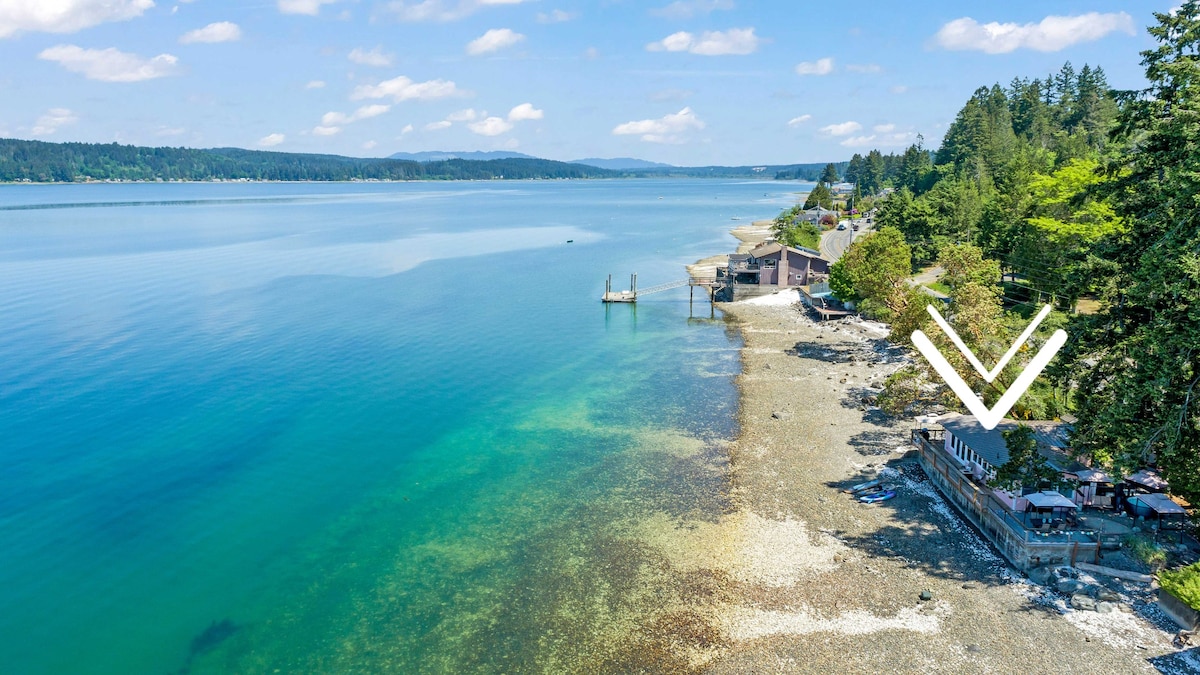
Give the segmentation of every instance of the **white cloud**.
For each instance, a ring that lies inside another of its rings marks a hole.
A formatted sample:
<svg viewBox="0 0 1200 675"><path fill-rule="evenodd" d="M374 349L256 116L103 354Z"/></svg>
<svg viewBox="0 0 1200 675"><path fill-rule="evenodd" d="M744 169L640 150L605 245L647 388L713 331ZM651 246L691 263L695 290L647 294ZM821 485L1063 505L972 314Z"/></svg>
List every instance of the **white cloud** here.
<svg viewBox="0 0 1200 675"><path fill-rule="evenodd" d="M734 28L727 31L706 31L697 36L688 32L677 32L660 41L647 44L646 49L650 51L687 52L694 54L711 56L726 55L746 55L756 52L762 40L755 35L755 28Z"/></svg>
<svg viewBox="0 0 1200 675"><path fill-rule="evenodd" d="M331 136L339 133L343 130L337 126L316 126L312 131L313 134L319 136Z"/></svg>
<svg viewBox="0 0 1200 675"><path fill-rule="evenodd" d="M895 129L895 124L882 124L873 126L873 131L880 133L892 133Z"/></svg>
<svg viewBox="0 0 1200 675"><path fill-rule="evenodd" d="M895 127L889 124L875 127L876 132L887 127L888 132L867 135L853 136L840 141L840 145L851 148L859 148L872 147L876 148L899 147L909 145L915 140L916 136L915 132L895 132L889 131Z"/></svg>
<svg viewBox="0 0 1200 675"><path fill-rule="evenodd" d="M414 131L414 128L412 124L408 124L400 131L401 135L405 135L410 133Z"/></svg>
<svg viewBox="0 0 1200 675"><path fill-rule="evenodd" d="M856 73L875 74L882 72L882 68L880 65L872 63L865 64L847 64L845 67L847 71Z"/></svg>
<svg viewBox="0 0 1200 675"><path fill-rule="evenodd" d="M20 32L31 31L57 33L71 33L106 22L127 20L138 17L156 4L151 0L0 0L0 38L5 38Z"/></svg>
<svg viewBox="0 0 1200 675"><path fill-rule="evenodd" d="M454 82L443 80L434 80L418 83L405 76L400 76L374 85L362 85L355 88L351 95L351 100L360 100L366 98L376 99L389 97L398 102L409 100L427 101L466 94L457 88Z"/></svg>
<svg viewBox="0 0 1200 675"><path fill-rule="evenodd" d="M729 10L735 7L733 0L677 0L667 6L649 11L653 15L673 19L687 19L699 14L705 14L717 10Z"/></svg>
<svg viewBox="0 0 1200 675"><path fill-rule="evenodd" d="M466 48L467 53L471 55L480 55L497 51L515 45L524 40L525 36L508 28L488 30L485 34L469 43Z"/></svg>
<svg viewBox="0 0 1200 675"><path fill-rule="evenodd" d="M909 88L905 85L895 85L889 88L889 92L893 94L903 94L907 92Z"/></svg>
<svg viewBox="0 0 1200 675"><path fill-rule="evenodd" d="M811 120L812 116L811 114L803 114L788 121L788 126L793 127L797 127Z"/></svg>
<svg viewBox="0 0 1200 675"><path fill-rule="evenodd" d="M513 122L543 119L544 115L543 110L535 109L531 103L524 103L512 108L508 115L508 121Z"/></svg>
<svg viewBox="0 0 1200 675"><path fill-rule="evenodd" d="M1007 53L1021 48L1044 52L1055 52L1077 43L1097 40L1115 31L1120 31L1132 35L1136 33L1132 17L1125 12L1105 13L1090 12L1079 16L1047 16L1041 22L1024 24L991 22L986 24L981 24L969 17L960 18L943 25L934 38L937 44L946 50L976 50L991 54Z"/></svg>
<svg viewBox="0 0 1200 675"><path fill-rule="evenodd" d="M447 116L446 121L451 123L456 122L467 122L476 120L480 115L473 109L470 108L454 112Z"/></svg>
<svg viewBox="0 0 1200 675"><path fill-rule="evenodd" d="M548 13L538 13L536 16L537 21L544 24L553 23L558 23L570 21L578 16L576 13L567 12L559 9L556 9Z"/></svg>
<svg viewBox="0 0 1200 675"><path fill-rule="evenodd" d="M361 147L365 150L370 150L377 146L377 142L374 140L370 140L363 143Z"/></svg>
<svg viewBox="0 0 1200 675"><path fill-rule="evenodd" d="M228 21L212 23L202 28L185 33L178 41L183 44L200 43L219 43L239 40L241 36L241 28L236 24Z"/></svg>
<svg viewBox="0 0 1200 675"><path fill-rule="evenodd" d="M527 0L451 0L422 0L418 1L406 0L394 0L387 3L385 7L402 21L453 21L467 17L484 7L521 4Z"/></svg>
<svg viewBox="0 0 1200 675"><path fill-rule="evenodd" d="M339 112L329 112L322 116L321 124L326 127L342 126L347 124L381 115L389 111L392 106L381 104L373 104L360 107L353 113L349 115Z"/></svg>
<svg viewBox="0 0 1200 675"><path fill-rule="evenodd" d="M860 131L862 129L862 125L854 120L841 123L828 125L820 129L821 132L834 136L843 136Z"/></svg>
<svg viewBox="0 0 1200 675"><path fill-rule="evenodd" d="M86 49L73 45L58 45L39 52L38 58L58 63L69 71L79 73L90 79L109 82L134 82L158 78L174 74L178 58L169 54L161 54L150 59L144 59L134 54L121 52L114 48L101 50L93 49Z"/></svg>
<svg viewBox="0 0 1200 675"><path fill-rule="evenodd" d="M70 110L65 108L52 108L37 119L34 126L31 130L31 134L35 136L46 136L54 134L60 127L72 124L78 121L78 117Z"/></svg>
<svg viewBox="0 0 1200 675"><path fill-rule="evenodd" d="M856 136L848 138L840 142L840 145L847 147L864 147L870 144L876 137L875 135L865 135L861 136Z"/></svg>
<svg viewBox="0 0 1200 675"><path fill-rule="evenodd" d="M628 122L617 126L612 131L612 135L640 135L642 141L658 143L683 143L683 135L689 130L697 130L705 128L705 123L696 116L690 107L686 107L677 113L667 115L662 118Z"/></svg>
<svg viewBox="0 0 1200 675"><path fill-rule="evenodd" d="M154 131L154 136L159 137L169 137L182 135L186 133L186 129L181 127L169 127L162 125Z"/></svg>
<svg viewBox="0 0 1200 675"><path fill-rule="evenodd" d="M369 51L364 50L361 48L355 48L348 54L347 58L351 61L358 64L376 67L384 67L392 65L394 56L383 51L381 46L377 46Z"/></svg>
<svg viewBox="0 0 1200 675"><path fill-rule="evenodd" d="M584 53L584 57L589 60L596 60L600 58L600 52L596 47L592 46L587 48Z"/></svg>
<svg viewBox="0 0 1200 675"><path fill-rule="evenodd" d="M312 80L305 85L305 89L318 89L323 88L327 85L324 81L318 80Z"/></svg>
<svg viewBox="0 0 1200 675"><path fill-rule="evenodd" d="M501 118L493 116L467 125L468 129L477 134L487 136L496 136L505 133L513 128L513 124Z"/></svg>
<svg viewBox="0 0 1200 675"><path fill-rule="evenodd" d="M799 75L816 75L821 76L830 74L833 70L834 66L834 60L830 57L825 57L813 62L801 62L795 66L795 72Z"/></svg>
<svg viewBox="0 0 1200 675"><path fill-rule="evenodd" d="M261 147L273 147L285 142L286 136L281 133L273 133L259 139L257 144Z"/></svg>
<svg viewBox="0 0 1200 675"><path fill-rule="evenodd" d="M280 12L286 14L300 14L313 16L318 15L322 5L331 4L338 0L278 0L277 5Z"/></svg>
<svg viewBox="0 0 1200 675"><path fill-rule="evenodd" d="M425 125L424 130L429 131L435 131L444 129L448 128L453 125L451 122L445 120L431 123Z"/></svg>

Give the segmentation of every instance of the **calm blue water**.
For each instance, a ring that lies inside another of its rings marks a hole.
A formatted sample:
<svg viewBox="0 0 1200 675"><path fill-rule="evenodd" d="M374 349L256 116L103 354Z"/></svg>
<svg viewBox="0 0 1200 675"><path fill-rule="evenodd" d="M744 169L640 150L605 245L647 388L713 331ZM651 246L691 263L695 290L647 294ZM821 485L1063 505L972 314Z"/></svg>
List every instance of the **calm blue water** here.
<svg viewBox="0 0 1200 675"><path fill-rule="evenodd" d="M646 180L494 183L0 186L0 673L621 671L656 649L638 629L678 580L627 534L628 524L652 512L711 518L725 506L721 441L734 433L736 338L722 321L690 320L686 287L608 309L598 302L607 273L621 289L635 270L643 287L683 277L686 262L732 248L729 226L778 213L802 186L792 183Z"/></svg>

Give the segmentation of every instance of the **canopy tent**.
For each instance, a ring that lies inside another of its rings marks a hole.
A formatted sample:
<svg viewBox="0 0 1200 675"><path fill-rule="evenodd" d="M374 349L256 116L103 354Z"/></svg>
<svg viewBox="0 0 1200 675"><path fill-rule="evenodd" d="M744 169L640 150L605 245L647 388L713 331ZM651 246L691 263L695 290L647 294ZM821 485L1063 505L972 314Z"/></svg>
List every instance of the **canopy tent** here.
<svg viewBox="0 0 1200 675"><path fill-rule="evenodd" d="M1040 510L1045 509L1065 508L1076 509L1076 504L1071 500L1057 492L1049 491L1044 491L1029 494L1022 496L1028 501L1030 505Z"/></svg>
<svg viewBox="0 0 1200 675"><path fill-rule="evenodd" d="M1088 483L1111 483L1112 479L1109 475L1097 469L1091 468L1085 468L1067 475L1071 475L1081 482Z"/></svg>
<svg viewBox="0 0 1200 675"><path fill-rule="evenodd" d="M1182 515L1186 515L1186 510L1167 496L1163 494L1156 493L1132 496L1130 501L1135 500L1140 501L1161 516L1173 514Z"/></svg>

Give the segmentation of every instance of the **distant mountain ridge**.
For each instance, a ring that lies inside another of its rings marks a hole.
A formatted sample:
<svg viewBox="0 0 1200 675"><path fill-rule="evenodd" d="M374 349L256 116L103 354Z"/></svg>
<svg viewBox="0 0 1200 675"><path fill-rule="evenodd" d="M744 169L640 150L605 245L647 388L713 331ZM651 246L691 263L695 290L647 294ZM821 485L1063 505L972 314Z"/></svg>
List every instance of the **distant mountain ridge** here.
<svg viewBox="0 0 1200 675"><path fill-rule="evenodd" d="M611 159L599 158L591 158L572 160L571 163L576 164L582 164L599 168L611 170L626 170L660 168L675 168L674 165L666 164L633 158L625 157L620 157Z"/></svg>
<svg viewBox="0 0 1200 675"><path fill-rule="evenodd" d="M541 159L523 153L504 151L465 151L461 152L447 151L424 151L415 153L397 152L387 157L390 159L423 162L440 162L455 159L460 159L474 161L483 161L503 159Z"/></svg>

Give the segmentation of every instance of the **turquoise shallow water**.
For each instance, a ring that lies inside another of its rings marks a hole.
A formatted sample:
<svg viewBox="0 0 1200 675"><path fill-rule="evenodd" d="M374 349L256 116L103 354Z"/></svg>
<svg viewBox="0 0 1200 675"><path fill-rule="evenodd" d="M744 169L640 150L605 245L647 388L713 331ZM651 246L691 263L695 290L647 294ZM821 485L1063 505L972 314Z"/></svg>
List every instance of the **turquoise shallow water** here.
<svg viewBox="0 0 1200 675"><path fill-rule="evenodd" d="M722 442L733 434L737 337L699 301L690 321L686 288L648 297L636 307L599 304L607 273L620 288L636 270L642 288L684 276L683 264L732 247L729 226L776 214L802 186L790 182L646 181L489 183L0 186L0 533L0 670L6 673L333 672L508 672L619 671L658 663L646 629L680 580L628 534L628 524L657 511L681 518L712 518L724 508Z"/></svg>

